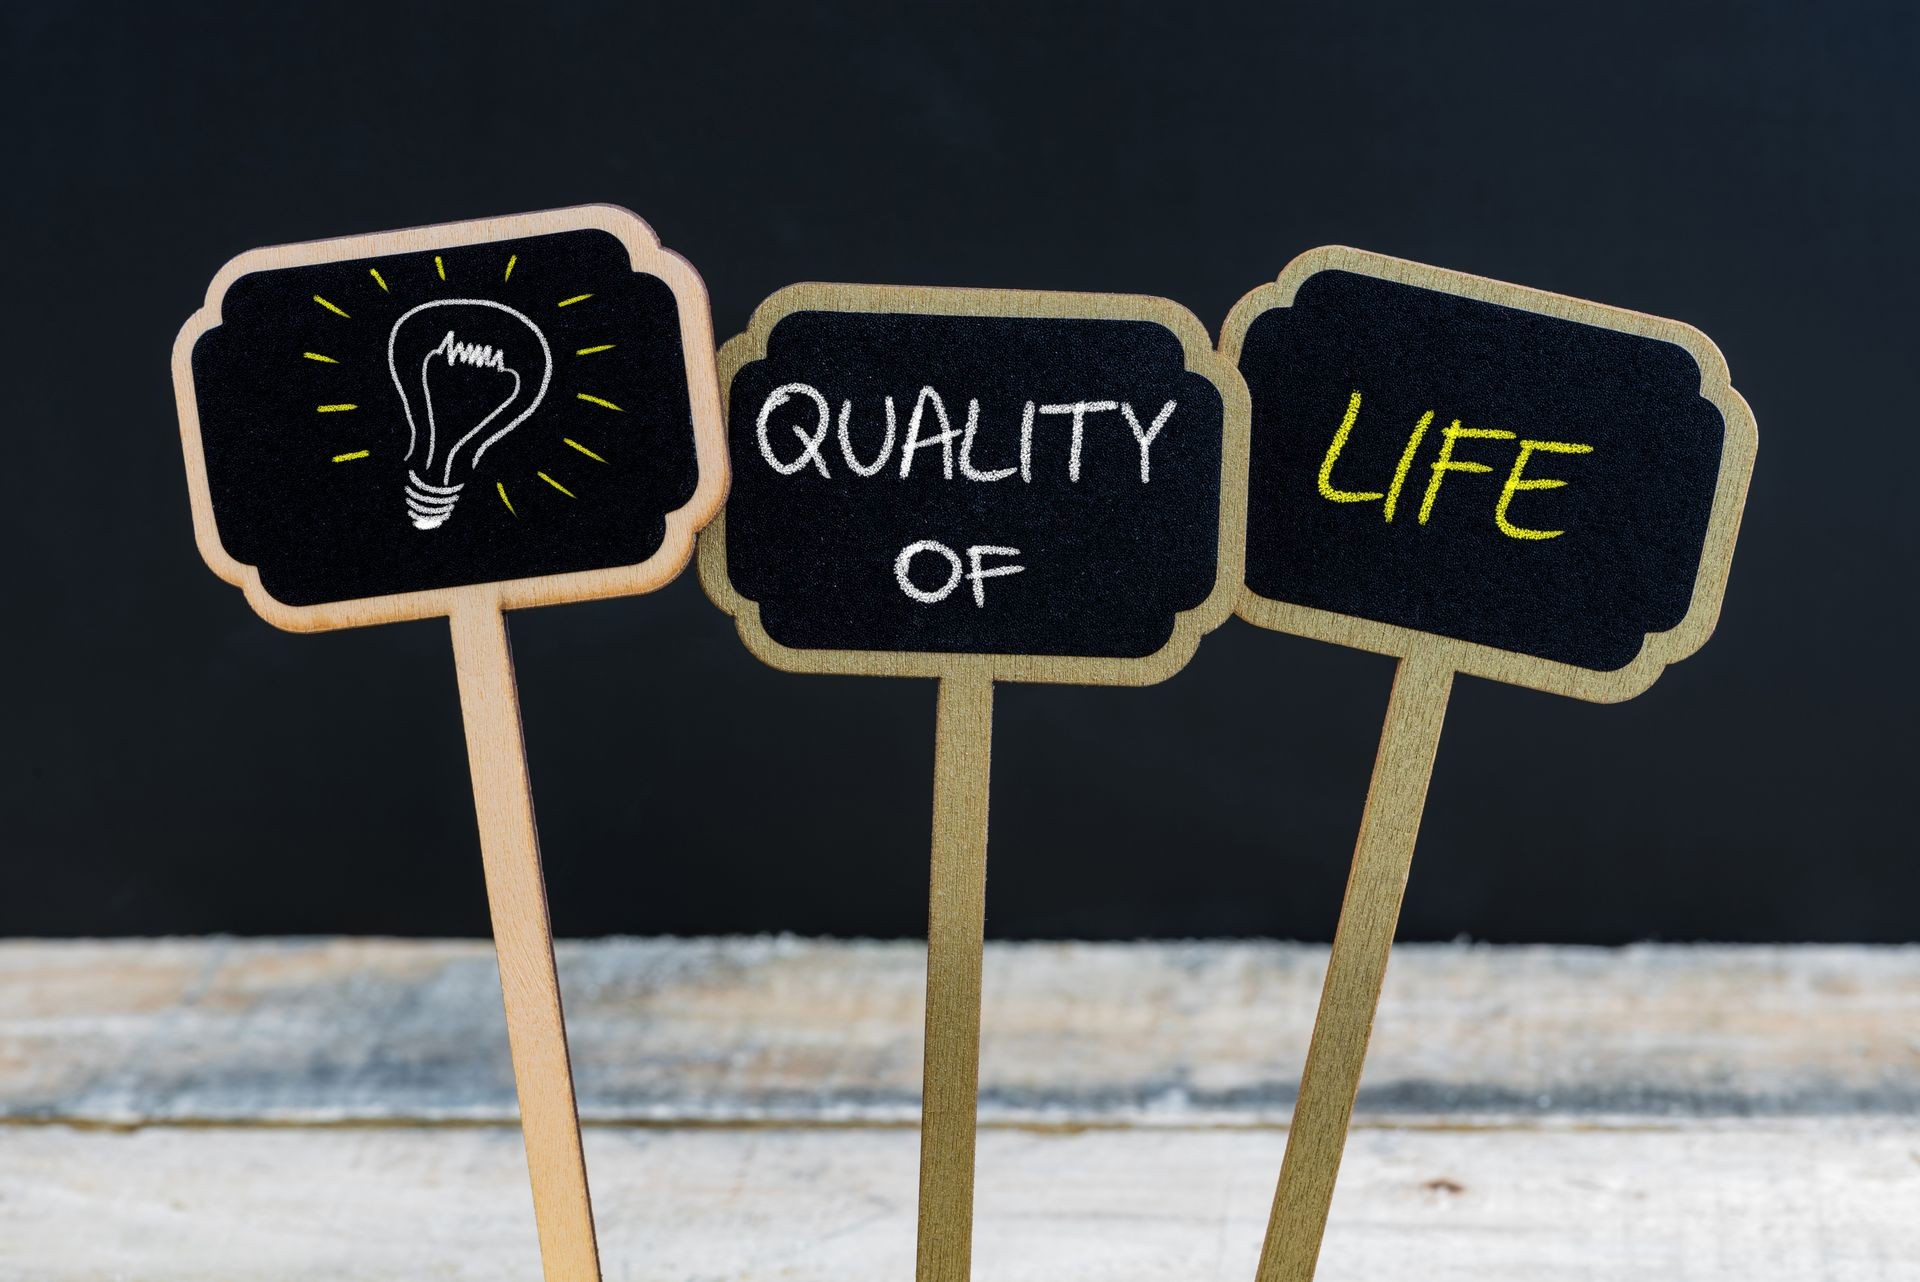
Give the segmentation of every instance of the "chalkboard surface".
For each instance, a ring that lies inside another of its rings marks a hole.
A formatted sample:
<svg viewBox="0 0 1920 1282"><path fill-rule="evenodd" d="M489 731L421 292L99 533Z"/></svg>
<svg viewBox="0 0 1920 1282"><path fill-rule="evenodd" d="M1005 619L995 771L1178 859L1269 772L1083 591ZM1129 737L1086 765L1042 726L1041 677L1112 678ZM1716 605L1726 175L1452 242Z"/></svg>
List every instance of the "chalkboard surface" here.
<svg viewBox="0 0 1920 1282"><path fill-rule="evenodd" d="M684 343L682 307L673 282L635 267L629 244L606 227L437 244L431 228L412 235L421 247L355 254L352 242L321 242L324 259L279 266L274 258L225 282L216 322L190 342L191 389L212 518L224 555L257 571L259 588L273 603L296 608L640 565L663 551L669 515L686 508L701 485L690 374L704 359Z"/></svg>
<svg viewBox="0 0 1920 1282"><path fill-rule="evenodd" d="M984 291L797 286L764 304L751 332L722 349L733 486L724 520L708 536L718 547L708 588L742 619L748 642L763 638L783 666L810 666L803 653L1026 656L1132 661L1190 649L1199 632L1223 619L1236 586L1244 393L1191 316L1162 300ZM1232 496L1223 520L1223 477ZM1052 664L1050 679L1075 679Z"/></svg>
<svg viewBox="0 0 1920 1282"><path fill-rule="evenodd" d="M1252 401L1246 587L1258 599L1592 672L1616 672L1640 658L1648 638L1682 627L1708 561L1712 526L1737 521L1738 501L1751 457L1751 422L1705 337L1673 323L1349 251L1320 251L1281 279L1289 297L1251 295L1228 328ZM1728 451L1730 411L1740 432L1738 448Z"/></svg>

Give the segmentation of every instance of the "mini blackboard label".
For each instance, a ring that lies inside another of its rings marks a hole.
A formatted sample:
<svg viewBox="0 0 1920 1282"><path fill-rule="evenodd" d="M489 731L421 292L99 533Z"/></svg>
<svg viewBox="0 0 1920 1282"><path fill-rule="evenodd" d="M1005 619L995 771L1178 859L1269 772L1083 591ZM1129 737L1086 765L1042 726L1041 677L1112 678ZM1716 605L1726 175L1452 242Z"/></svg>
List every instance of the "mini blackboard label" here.
<svg viewBox="0 0 1920 1282"><path fill-rule="evenodd" d="M724 487L709 321L699 280L626 211L597 207L257 251L227 266L176 349L176 374L203 549L222 576L246 585L258 609L286 627L375 620L345 604L378 599L380 619L446 612L444 592L504 582L503 606L641 590L686 561L694 532Z"/></svg>
<svg viewBox="0 0 1920 1282"><path fill-rule="evenodd" d="M1245 392L1192 315L1163 300L1114 296L839 286L793 286L763 304L750 331L721 350L733 488L725 515L703 541L702 580L763 659L793 669L939 674L964 661L985 662L998 677L1109 682L1154 681L1178 668L1204 632L1225 618L1238 587Z"/></svg>
<svg viewBox="0 0 1920 1282"><path fill-rule="evenodd" d="M1350 250L1328 248L1305 256L1235 309L1222 345L1249 385L1252 419L1244 613L1257 622L1399 654L1448 642L1458 669L1594 697L1625 697L1704 641L1715 616L1753 455L1752 415L1728 385L1724 360L1703 334L1673 322Z"/></svg>

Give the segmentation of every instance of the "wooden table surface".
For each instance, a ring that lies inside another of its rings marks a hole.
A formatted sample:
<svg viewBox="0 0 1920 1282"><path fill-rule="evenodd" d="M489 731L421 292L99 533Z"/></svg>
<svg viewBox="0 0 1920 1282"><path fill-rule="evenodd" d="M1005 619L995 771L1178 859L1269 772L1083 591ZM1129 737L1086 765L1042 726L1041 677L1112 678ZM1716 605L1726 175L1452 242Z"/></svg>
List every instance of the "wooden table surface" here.
<svg viewBox="0 0 1920 1282"><path fill-rule="evenodd" d="M1920 1277L1920 949L1651 947L1618 950L1412 946L1396 951L1321 1267L1323 1282L1912 1282ZM0 1275L7 1282L290 1282L538 1279L539 1272L494 963L485 942L195 940L0 943ZM736 938L563 944L560 957L608 1280L910 1282L913 1259L922 946ZM983 1282L1251 1282L1326 950L1276 944L991 945L986 965L976 1277Z"/></svg>

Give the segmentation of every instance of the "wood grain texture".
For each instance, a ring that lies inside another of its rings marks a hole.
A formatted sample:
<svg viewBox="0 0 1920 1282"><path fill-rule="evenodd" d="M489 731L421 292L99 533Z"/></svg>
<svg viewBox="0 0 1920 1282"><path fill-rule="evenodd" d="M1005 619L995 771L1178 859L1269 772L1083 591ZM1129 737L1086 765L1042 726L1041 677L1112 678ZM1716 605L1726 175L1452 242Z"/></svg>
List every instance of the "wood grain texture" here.
<svg viewBox="0 0 1920 1282"><path fill-rule="evenodd" d="M1920 1252L1920 1131L1910 1119L1773 1122L1617 1130L1560 1128L1474 1132L1362 1130L1353 1135L1320 1273L1327 1282L1911 1282ZM4 1282L523 1282L539 1268L519 1140L512 1128L280 1131L151 1129L124 1135L49 1127L0 1132L0 1279ZM915 1139L910 1130L770 1129L597 1130L589 1133L607 1276L619 1282L898 1282L913 1269ZM1283 1135L1270 1131L1147 1129L1069 1133L983 1132L974 1270L981 1282L1244 1282L1251 1276Z"/></svg>
<svg viewBox="0 0 1920 1282"><path fill-rule="evenodd" d="M1335 1282L1748 1281L1907 1282L1920 1243L1920 947L1576 949L1411 945L1396 950L1318 1274ZM523 1279L540 1263L493 958L485 941L0 942L0 1282ZM609 1279L897 1280L913 1268L924 947L914 944L740 939L611 941L560 945L594 1167L602 1249ZM992 944L986 952L973 1272L984 1282L1240 1282L1253 1273L1327 950L1279 943Z"/></svg>
<svg viewBox="0 0 1920 1282"><path fill-rule="evenodd" d="M1920 1116L1920 947L1638 946L1622 949L1399 944L1386 980L1355 1118L1357 1126L1503 1126L1527 1122ZM154 1125L511 1125L517 1117L496 961L487 941L221 940L0 941L0 1121L126 1128ZM582 1112L589 1125L764 1124L914 1126L919 1116L926 948L922 943L746 939L560 941L557 953ZM1116 944L991 942L985 952L980 1079L983 1126L1283 1128L1294 1100L1329 953L1325 946L1223 942Z"/></svg>
<svg viewBox="0 0 1920 1282"><path fill-rule="evenodd" d="M455 612L451 626L496 957L546 1282L600 1282L593 1218L581 1141L513 668L505 618L494 608Z"/></svg>

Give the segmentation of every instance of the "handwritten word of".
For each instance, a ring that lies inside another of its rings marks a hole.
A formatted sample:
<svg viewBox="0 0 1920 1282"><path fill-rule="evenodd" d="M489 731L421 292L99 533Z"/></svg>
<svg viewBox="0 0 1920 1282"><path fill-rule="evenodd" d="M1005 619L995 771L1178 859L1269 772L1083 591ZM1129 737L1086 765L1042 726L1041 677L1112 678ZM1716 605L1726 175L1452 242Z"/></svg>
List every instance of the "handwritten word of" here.
<svg viewBox="0 0 1920 1282"><path fill-rule="evenodd" d="M1589 444L1519 438L1514 431L1463 427L1458 418L1442 431L1440 444L1417 516L1418 524L1428 524L1445 478L1450 473L1487 473L1494 470L1490 465L1456 457L1456 443L1463 440L1518 441L1517 451L1493 510L1494 523L1502 534L1518 540L1548 540L1566 534L1565 529L1545 530L1518 526L1508 518L1513 497L1522 492L1560 488L1568 484L1567 480L1523 475L1534 453L1577 455L1593 452ZM1336 488L1332 473L1355 427L1362 402L1362 392L1355 390L1320 466L1317 479L1320 496L1337 504L1382 501L1383 518L1390 523L1394 520L1402 490L1436 413L1427 410L1412 428L1386 491L1359 491Z"/></svg>
<svg viewBox="0 0 1920 1282"><path fill-rule="evenodd" d="M1033 439L1037 417L1065 418L1070 428L1067 470L1069 481L1080 481L1089 418L1117 410L1129 429L1138 451L1140 483L1151 483L1151 448L1177 407L1170 399L1146 422L1130 403L1108 399L1048 404L1025 401L1019 428L1017 462L988 470L975 464L975 445L980 423L980 401L968 399L964 427L955 428L945 401L932 386L923 386L916 395L898 451L897 475L902 481L911 478L919 453L938 447L942 477L951 482L956 472L967 481L992 483L1018 476L1024 484L1033 480ZM756 417L756 433L760 454L775 472L789 477L810 466L824 478L831 478L827 441L836 426L827 397L812 385L795 381L769 392ZM852 400L842 399L837 419L838 456L850 473L861 478L874 477L887 469L900 434L895 398L884 397L885 433L869 461L859 458L851 436ZM799 453L782 460L770 437L776 412L795 400L811 402L810 425L788 424L800 445Z"/></svg>
<svg viewBox="0 0 1920 1282"><path fill-rule="evenodd" d="M963 576L970 581L976 606L983 609L987 600L983 580L1021 573L1027 567L1018 564L984 565L982 560L988 556L1011 557L1020 555L1020 549L990 545L972 545L967 550L967 568L963 573L961 557L953 549L936 540L922 539L905 547L895 560L894 571L899 587L910 598L922 604L936 604L950 596ZM945 560L948 566L948 576L940 587L930 590L916 586L911 573L915 558L924 553L931 553Z"/></svg>

